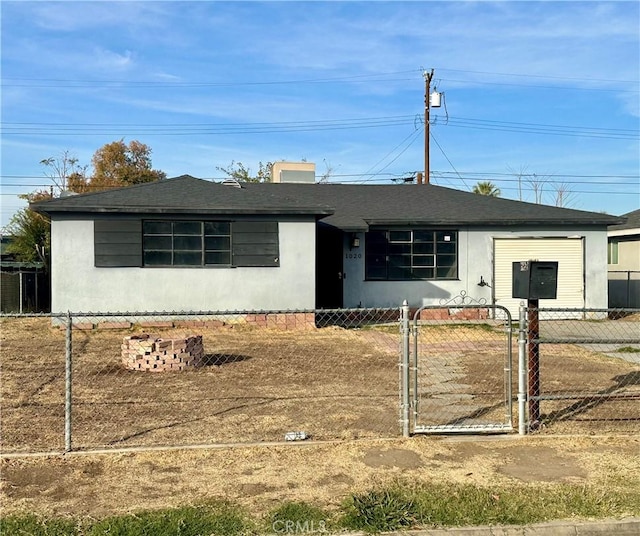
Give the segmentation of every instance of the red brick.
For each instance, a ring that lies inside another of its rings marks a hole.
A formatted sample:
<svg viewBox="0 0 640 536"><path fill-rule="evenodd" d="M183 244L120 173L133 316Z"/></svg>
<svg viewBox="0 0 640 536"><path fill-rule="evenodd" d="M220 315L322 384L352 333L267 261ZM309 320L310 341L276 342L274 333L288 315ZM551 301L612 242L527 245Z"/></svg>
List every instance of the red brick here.
<svg viewBox="0 0 640 536"><path fill-rule="evenodd" d="M98 329L128 329L132 326L130 322L100 322L96 325Z"/></svg>
<svg viewBox="0 0 640 536"><path fill-rule="evenodd" d="M86 323L74 323L73 325L73 329L84 330L91 330L95 327L93 323L84 322ZM65 329L65 326L62 326L63 329Z"/></svg>
<svg viewBox="0 0 640 536"><path fill-rule="evenodd" d="M138 324L142 327L150 327L165 328L169 328L173 327L173 322L171 321L143 321Z"/></svg>

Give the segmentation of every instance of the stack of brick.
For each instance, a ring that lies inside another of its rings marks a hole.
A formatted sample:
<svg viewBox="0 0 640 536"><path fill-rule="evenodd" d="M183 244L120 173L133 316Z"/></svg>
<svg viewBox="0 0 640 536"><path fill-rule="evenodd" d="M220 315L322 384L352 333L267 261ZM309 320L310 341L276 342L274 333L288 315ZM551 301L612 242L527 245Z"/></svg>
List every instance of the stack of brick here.
<svg viewBox="0 0 640 536"><path fill-rule="evenodd" d="M204 350L201 335L179 338L165 339L146 334L125 336L122 346L122 363L128 369L152 372L181 371L188 367L198 367L204 365Z"/></svg>

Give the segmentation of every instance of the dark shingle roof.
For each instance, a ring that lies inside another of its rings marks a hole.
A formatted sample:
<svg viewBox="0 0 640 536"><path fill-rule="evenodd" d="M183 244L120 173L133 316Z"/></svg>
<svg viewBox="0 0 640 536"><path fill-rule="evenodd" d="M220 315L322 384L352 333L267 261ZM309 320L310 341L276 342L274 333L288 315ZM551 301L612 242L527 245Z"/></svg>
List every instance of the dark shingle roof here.
<svg viewBox="0 0 640 536"><path fill-rule="evenodd" d="M599 213L574 210L490 197L432 185L349 185L343 184L243 183L241 188L202 180L187 176L108 191L72 196L34 204L33 209L52 214L60 212L179 213L222 215L227 214L297 214L316 215L326 223L348 231L363 230L370 225L569 225L609 225L622 223L620 218Z"/></svg>
<svg viewBox="0 0 640 536"><path fill-rule="evenodd" d="M640 209L633 211L622 215L623 218L626 218L626 222L621 224L608 226L610 231L614 231L630 229L635 229L640 228Z"/></svg>

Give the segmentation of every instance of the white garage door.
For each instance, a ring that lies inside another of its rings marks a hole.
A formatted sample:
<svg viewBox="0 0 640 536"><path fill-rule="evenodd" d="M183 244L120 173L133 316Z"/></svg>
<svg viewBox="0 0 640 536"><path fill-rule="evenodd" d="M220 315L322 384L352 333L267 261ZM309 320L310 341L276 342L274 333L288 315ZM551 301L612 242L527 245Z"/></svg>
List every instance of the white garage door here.
<svg viewBox="0 0 640 536"><path fill-rule="evenodd" d="M494 294L497 304L507 307L515 319L518 314L519 303L522 299L512 297L512 262L525 260L558 261L558 281L557 298L553 300L540 300L540 307L584 308L584 278L583 255L583 240L579 238L537 238L501 239L495 238L494 243Z"/></svg>

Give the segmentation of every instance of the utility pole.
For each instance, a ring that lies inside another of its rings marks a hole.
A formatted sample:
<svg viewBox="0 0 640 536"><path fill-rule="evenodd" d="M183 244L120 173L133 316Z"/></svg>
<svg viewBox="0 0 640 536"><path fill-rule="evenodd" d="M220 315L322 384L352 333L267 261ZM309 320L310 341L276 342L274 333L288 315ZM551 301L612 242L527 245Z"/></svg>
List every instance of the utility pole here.
<svg viewBox="0 0 640 536"><path fill-rule="evenodd" d="M430 149L429 145L430 137L430 87L431 81L434 75L434 68L430 72L424 71L423 75L425 79L425 125L424 158L424 168L425 172L424 179L424 184L430 184L430 170L429 153Z"/></svg>

